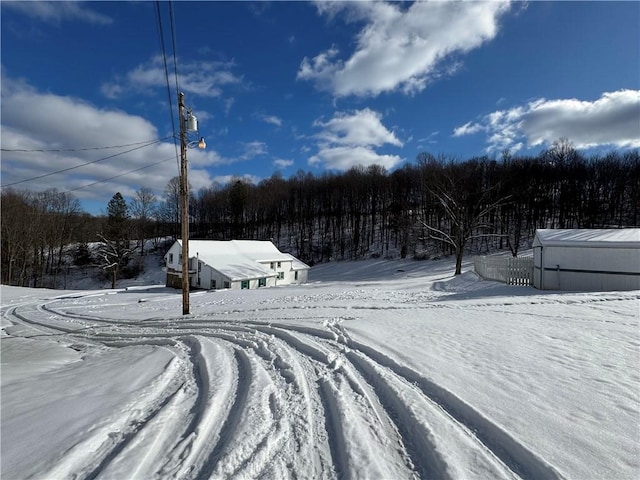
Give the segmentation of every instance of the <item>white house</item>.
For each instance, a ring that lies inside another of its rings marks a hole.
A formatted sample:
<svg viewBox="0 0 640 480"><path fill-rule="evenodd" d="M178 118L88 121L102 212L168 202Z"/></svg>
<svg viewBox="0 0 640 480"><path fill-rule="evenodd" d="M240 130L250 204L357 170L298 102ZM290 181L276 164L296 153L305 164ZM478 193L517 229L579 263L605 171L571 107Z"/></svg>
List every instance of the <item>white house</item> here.
<svg viewBox="0 0 640 480"><path fill-rule="evenodd" d="M210 289L253 289L261 287L307 283L309 266L289 254L280 252L271 241L238 240L226 241L198 240L189 240L189 285L195 288ZM165 262L167 269L167 286L182 288L182 244L179 240L174 243L165 256Z"/></svg>
<svg viewBox="0 0 640 480"><path fill-rule="evenodd" d="M533 287L546 290L601 291L630 290L640 289L640 227L626 229L537 229L533 244L534 269L533 276Z"/></svg>

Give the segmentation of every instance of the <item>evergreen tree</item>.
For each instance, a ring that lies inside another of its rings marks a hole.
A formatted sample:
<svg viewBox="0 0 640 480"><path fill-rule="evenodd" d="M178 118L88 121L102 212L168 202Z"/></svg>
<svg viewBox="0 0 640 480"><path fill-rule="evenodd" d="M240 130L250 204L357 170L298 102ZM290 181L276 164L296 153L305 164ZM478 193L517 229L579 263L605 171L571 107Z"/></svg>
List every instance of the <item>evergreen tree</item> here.
<svg viewBox="0 0 640 480"><path fill-rule="evenodd" d="M127 266L131 253L129 237L129 218L128 207L125 200L121 194L117 192L108 203L107 212L107 217L104 234L100 236L102 240L102 244L99 253L103 270L111 274L112 282L112 288L114 288L120 271Z"/></svg>
<svg viewBox="0 0 640 480"><path fill-rule="evenodd" d="M126 237L129 217L128 207L126 202L120 192L117 192L108 203L107 212L107 227L105 233L109 238L116 238L121 239Z"/></svg>

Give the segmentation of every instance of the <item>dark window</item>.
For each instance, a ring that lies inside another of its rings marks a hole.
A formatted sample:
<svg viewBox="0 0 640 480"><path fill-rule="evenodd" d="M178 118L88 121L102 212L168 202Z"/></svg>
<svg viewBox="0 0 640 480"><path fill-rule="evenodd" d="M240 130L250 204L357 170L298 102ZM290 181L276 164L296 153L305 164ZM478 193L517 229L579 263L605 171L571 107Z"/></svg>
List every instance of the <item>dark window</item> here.
<svg viewBox="0 0 640 480"><path fill-rule="evenodd" d="M241 289L249 289L249 281L247 280L245 280L241 282Z"/></svg>
<svg viewBox="0 0 640 480"><path fill-rule="evenodd" d="M261 287L267 286L266 285L266 278L260 278L258 282L258 286Z"/></svg>

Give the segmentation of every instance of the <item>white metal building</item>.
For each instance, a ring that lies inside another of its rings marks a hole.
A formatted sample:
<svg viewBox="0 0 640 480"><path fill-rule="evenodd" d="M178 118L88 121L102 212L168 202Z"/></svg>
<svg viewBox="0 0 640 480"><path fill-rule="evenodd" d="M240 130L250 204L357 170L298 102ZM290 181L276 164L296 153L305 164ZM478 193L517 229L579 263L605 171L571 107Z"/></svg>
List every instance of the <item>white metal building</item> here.
<svg viewBox="0 0 640 480"><path fill-rule="evenodd" d="M533 244L534 269L533 276L534 287L545 290L598 291L632 290L640 289L640 227L626 229L537 229Z"/></svg>
<svg viewBox="0 0 640 480"><path fill-rule="evenodd" d="M253 289L261 287L307 283L309 266L289 254L280 252L271 241L236 240L228 241L198 240L189 240L189 285L195 288L210 289ZM174 243L165 256L167 271L167 286L182 288L182 250L181 239Z"/></svg>

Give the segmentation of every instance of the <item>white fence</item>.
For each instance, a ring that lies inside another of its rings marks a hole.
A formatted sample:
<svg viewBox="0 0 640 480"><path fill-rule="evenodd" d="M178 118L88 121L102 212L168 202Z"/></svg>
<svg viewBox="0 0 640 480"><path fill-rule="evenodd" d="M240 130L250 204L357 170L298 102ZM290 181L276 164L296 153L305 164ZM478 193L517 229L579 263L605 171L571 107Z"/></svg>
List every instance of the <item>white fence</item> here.
<svg viewBox="0 0 640 480"><path fill-rule="evenodd" d="M505 257L483 256L476 256L474 259L474 268L476 273L485 279L499 281L511 285L529 286L533 284L533 257Z"/></svg>

